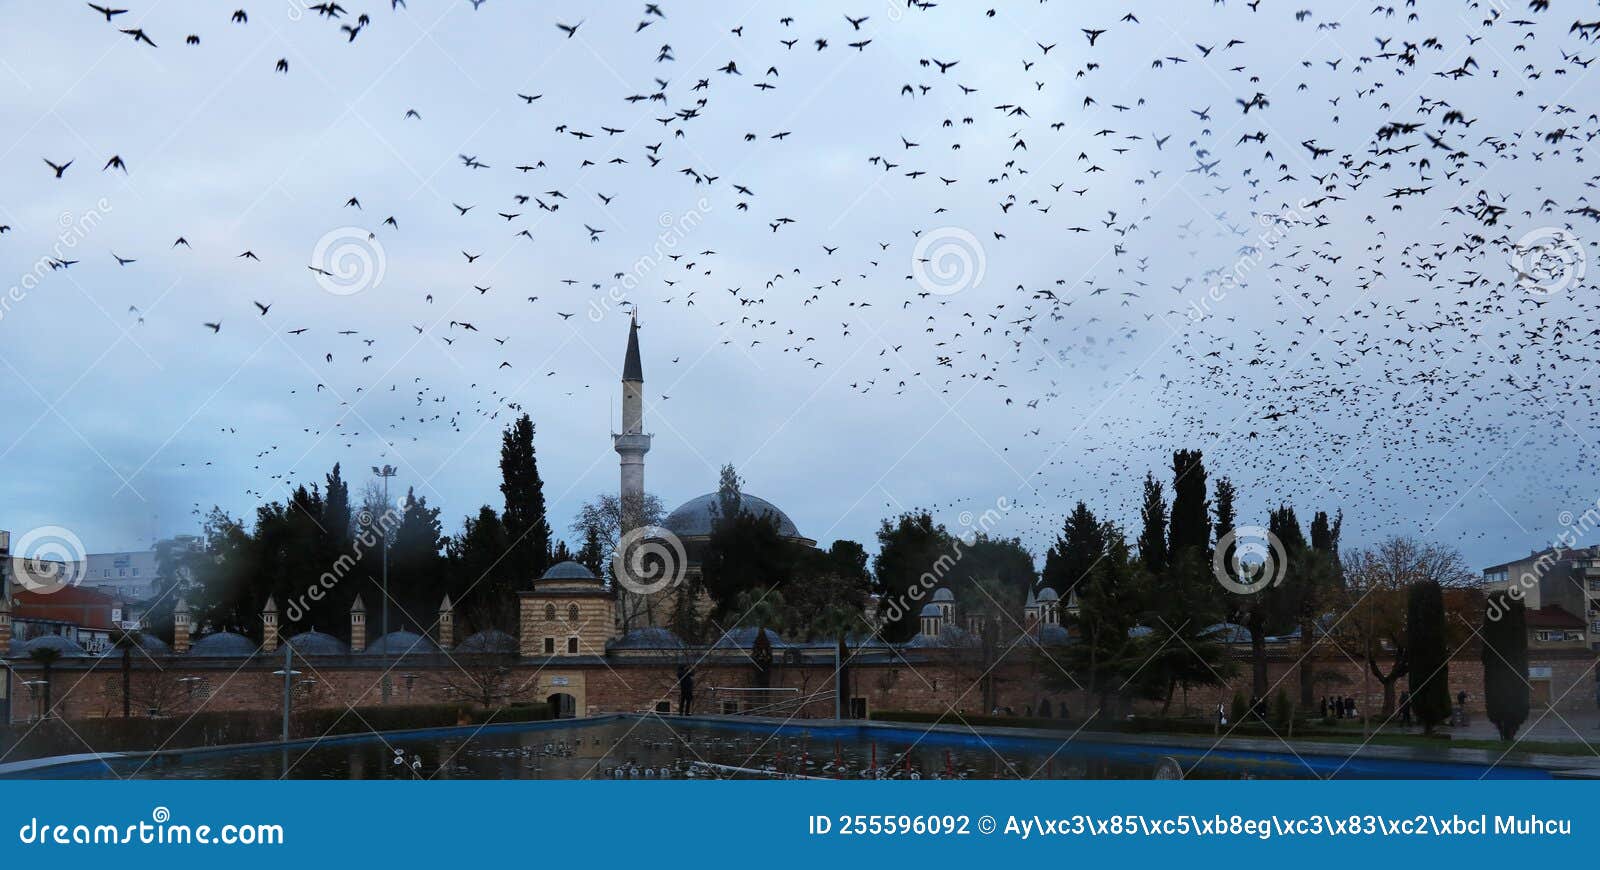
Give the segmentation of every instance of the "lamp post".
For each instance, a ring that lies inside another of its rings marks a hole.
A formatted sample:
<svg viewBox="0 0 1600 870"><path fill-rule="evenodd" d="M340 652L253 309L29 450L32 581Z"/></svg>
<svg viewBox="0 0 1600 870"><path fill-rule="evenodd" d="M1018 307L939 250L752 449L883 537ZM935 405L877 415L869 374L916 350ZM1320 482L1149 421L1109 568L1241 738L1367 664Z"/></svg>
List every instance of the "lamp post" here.
<svg viewBox="0 0 1600 870"><path fill-rule="evenodd" d="M384 605L382 621L382 631L385 636L389 633L388 615L387 556L389 545L387 530L383 536L382 559L382 588L384 600ZM372 473L383 480L383 486L385 510L389 510L389 494L388 483L390 478L396 476L397 470L393 465L372 466Z"/></svg>
<svg viewBox="0 0 1600 870"><path fill-rule="evenodd" d="M290 719L292 700L292 679L301 673L292 669L292 648L287 642L284 646L284 664L282 669L274 672L274 675L283 675L282 722L282 742L287 743L290 738Z"/></svg>

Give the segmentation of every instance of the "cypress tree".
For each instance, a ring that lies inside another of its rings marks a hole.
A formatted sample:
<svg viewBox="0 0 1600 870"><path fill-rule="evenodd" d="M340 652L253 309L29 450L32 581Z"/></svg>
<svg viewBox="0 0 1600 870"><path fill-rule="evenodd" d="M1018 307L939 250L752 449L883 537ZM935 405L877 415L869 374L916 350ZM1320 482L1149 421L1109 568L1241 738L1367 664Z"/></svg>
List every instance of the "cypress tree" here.
<svg viewBox="0 0 1600 870"><path fill-rule="evenodd" d="M1448 680L1448 659L1445 634L1445 616L1441 586L1435 581L1413 582L1408 592L1407 629L1410 646L1410 672L1409 677L1412 707L1424 727L1424 732L1430 734L1435 726L1445 721L1450 716L1451 702Z"/></svg>
<svg viewBox="0 0 1600 870"><path fill-rule="evenodd" d="M546 514L545 502L534 447L535 428L528 414L524 414L504 430L500 466L502 477L501 491L506 501L501 519L507 534L511 550L507 560L519 580L524 582L540 576L550 563L551 531Z"/></svg>
<svg viewBox="0 0 1600 870"><path fill-rule="evenodd" d="M1528 716L1530 708L1530 693L1527 679L1528 661L1527 634L1524 602L1504 590L1488 595L1482 633L1481 657L1484 673L1487 716L1496 726L1503 740L1511 741Z"/></svg>
<svg viewBox="0 0 1600 870"><path fill-rule="evenodd" d="M1166 543L1167 509L1162 486L1148 471L1144 483L1144 491L1141 513L1142 529L1137 542L1140 561L1151 575L1159 576L1164 572L1169 562Z"/></svg>

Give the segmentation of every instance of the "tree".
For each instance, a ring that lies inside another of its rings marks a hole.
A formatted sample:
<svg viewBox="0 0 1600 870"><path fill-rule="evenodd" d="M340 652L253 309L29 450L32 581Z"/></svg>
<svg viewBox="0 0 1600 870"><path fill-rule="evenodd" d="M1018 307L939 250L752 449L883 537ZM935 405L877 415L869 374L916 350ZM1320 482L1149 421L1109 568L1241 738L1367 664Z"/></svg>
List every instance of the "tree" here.
<svg viewBox="0 0 1600 870"><path fill-rule="evenodd" d="M580 507L569 530L587 542L592 539L598 542L598 558L595 564L587 562L581 549L579 558L602 578L610 576L610 558L619 545L625 505L617 494L602 493ZM642 625L656 624L658 595L638 595L624 588L618 588L618 605L620 622L624 631ZM664 510L659 497L647 493L640 499L637 514L645 526L657 526L663 521Z"/></svg>
<svg viewBox="0 0 1600 870"><path fill-rule="evenodd" d="M446 551L451 577L448 592L459 611L467 615L471 630L497 629L514 630L517 624L515 590L519 578L510 558L511 549L508 532L491 506L482 505L477 516L464 518L462 532L447 542Z"/></svg>
<svg viewBox="0 0 1600 870"><path fill-rule="evenodd" d="M1078 610L1070 619L1071 626L1077 631L1078 641L1055 652L1042 650L1044 682L1061 692L1081 688L1100 701L1098 711L1107 709L1112 696L1123 692L1142 664L1137 640L1130 636L1142 591L1140 587L1141 570L1120 531L1108 525L1103 528L1107 550L1072 588L1078 599Z"/></svg>
<svg viewBox="0 0 1600 870"><path fill-rule="evenodd" d="M435 678L448 695L472 702L484 709L497 709L524 695L538 681L530 680L517 681L513 667L519 655L519 646L515 637L500 631L478 636L479 647L470 651L457 650L451 657L451 665L436 671Z"/></svg>
<svg viewBox="0 0 1600 870"><path fill-rule="evenodd" d="M442 550L445 544L438 509L429 507L425 496L418 496L408 487L389 553L390 600L385 600L375 582L366 599L371 613L374 600L391 609L391 631L410 625L424 630L430 623L445 590L438 582L442 574ZM370 634L371 628L382 630L382 610L369 620L369 643L376 638Z"/></svg>
<svg viewBox="0 0 1600 870"><path fill-rule="evenodd" d="M1431 734L1435 726L1446 720L1451 712L1451 700L1448 683L1448 657L1445 634L1445 615L1441 585L1435 581L1426 580L1413 583L1408 589L1407 630L1410 642L1410 687L1412 708L1423 725L1425 734Z"/></svg>
<svg viewBox="0 0 1600 870"><path fill-rule="evenodd" d="M1139 559L1149 574L1158 576L1164 572L1168 564L1166 535L1167 509L1162 486L1148 471L1144 481L1143 499L1141 507L1141 532L1137 542Z"/></svg>
<svg viewBox="0 0 1600 870"><path fill-rule="evenodd" d="M712 531L703 549L701 564L701 584L720 614L737 613L735 605L742 593L761 587L785 587L793 572L794 558L790 544L781 537L776 517L769 514L757 515L743 509L729 517L718 516L714 521Z"/></svg>
<svg viewBox="0 0 1600 870"><path fill-rule="evenodd" d="M1203 464L1201 451L1180 450L1173 453L1173 492L1168 531L1168 552L1173 559L1187 551L1208 553L1211 536L1210 506L1207 500L1207 475Z"/></svg>
<svg viewBox="0 0 1600 870"><path fill-rule="evenodd" d="M1053 589L1065 602L1075 587L1107 552L1107 530L1081 499L1064 521L1062 531L1046 556L1041 585Z"/></svg>
<svg viewBox="0 0 1600 870"><path fill-rule="evenodd" d="M875 590L881 597L878 614L881 619L880 633L884 640L893 643L906 642L918 632L918 613L922 605L956 563L952 538L942 525L936 524L928 512L903 513L895 521L883 520L877 533L879 551L874 560Z"/></svg>
<svg viewBox="0 0 1600 870"><path fill-rule="evenodd" d="M1299 621L1303 653L1298 670L1301 706L1308 708L1315 702L1315 661L1311 653L1317 641L1318 628L1316 621L1323 611L1324 605L1336 599L1342 583L1338 553L1338 544L1343 515L1331 519L1325 511L1317 511L1311 525L1310 548L1307 558L1309 575L1299 612Z"/></svg>
<svg viewBox="0 0 1600 870"><path fill-rule="evenodd" d="M546 507L534 447L535 428L528 414L524 414L505 429L503 434L500 463L502 478L501 491L504 497L504 508L501 520L507 533L510 550L509 560L515 579L525 582L541 576L549 564L551 543L551 529L546 516Z"/></svg>
<svg viewBox="0 0 1600 870"><path fill-rule="evenodd" d="M1484 671L1486 712L1489 720L1495 724L1502 740L1511 741L1530 713L1530 687L1527 679L1528 667L1528 641L1524 601L1501 589L1487 598L1482 631L1481 659Z"/></svg>
<svg viewBox="0 0 1600 870"><path fill-rule="evenodd" d="M61 657L60 651L50 647L40 647L29 651L29 658L40 667L41 671L43 714L42 718L50 718L53 712L52 693L52 671L55 664Z"/></svg>
<svg viewBox="0 0 1600 870"><path fill-rule="evenodd" d="M1416 582L1433 582L1444 588L1459 588L1474 583L1474 575L1459 552L1447 546L1396 535L1370 548L1354 550L1344 555L1340 574L1343 617L1337 623L1337 642L1364 660L1367 669L1383 688L1382 718L1389 719L1395 711L1397 682L1413 669L1407 617L1409 589ZM1462 618L1462 626L1471 624Z"/></svg>

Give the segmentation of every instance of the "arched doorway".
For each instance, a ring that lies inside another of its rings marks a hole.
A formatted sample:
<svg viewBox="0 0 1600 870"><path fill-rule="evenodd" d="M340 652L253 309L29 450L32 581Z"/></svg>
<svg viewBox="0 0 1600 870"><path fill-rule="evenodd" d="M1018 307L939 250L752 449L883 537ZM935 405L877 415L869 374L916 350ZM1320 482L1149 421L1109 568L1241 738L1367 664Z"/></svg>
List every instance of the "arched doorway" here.
<svg viewBox="0 0 1600 870"><path fill-rule="evenodd" d="M547 702L554 718L563 719L575 718L577 714L577 706L576 699L573 695L562 692L558 692L549 696Z"/></svg>

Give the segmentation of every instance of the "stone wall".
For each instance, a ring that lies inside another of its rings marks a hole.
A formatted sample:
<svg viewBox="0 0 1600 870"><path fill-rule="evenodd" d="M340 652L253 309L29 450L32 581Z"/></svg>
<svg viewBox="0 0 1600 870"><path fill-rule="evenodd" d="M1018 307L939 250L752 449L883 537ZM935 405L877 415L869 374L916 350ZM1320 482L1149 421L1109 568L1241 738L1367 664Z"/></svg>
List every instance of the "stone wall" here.
<svg viewBox="0 0 1600 870"><path fill-rule="evenodd" d="M499 657L431 656L389 663L362 655L296 659L295 705L302 707L361 707L382 703L387 679L391 704L477 703L478 687L489 682L498 701L545 701L558 692L571 696L576 714L679 709L678 666L700 654L679 652L652 657L544 657L507 660ZM849 665L850 696L864 700L867 711L902 710L986 714L985 684L993 694L995 708L1020 716L1039 714L1048 700L1050 715L1080 718L1097 710L1100 702L1083 691L1059 691L1036 656L1018 653L988 669L968 651L936 650L911 659L883 656ZM261 656L247 660L137 662L131 672L135 716L155 707L164 715L182 715L195 710L279 709L282 694L281 657ZM775 662L762 692L753 666L739 654L720 655L695 664L695 713L721 713L728 702L734 711L806 718L832 717L834 708L832 660L824 656L797 663ZM52 668L52 696L59 714L69 719L121 714L121 659L109 659L63 660ZM1534 661L1536 714L1544 696L1561 712L1593 711L1596 700L1593 653L1547 653ZM1383 699L1377 679L1365 679L1360 663L1342 658L1316 660L1317 695L1348 695L1356 698L1358 707L1377 712ZM1170 713L1205 715L1230 705L1235 690L1250 695L1250 661L1241 655L1227 686L1179 691ZM1482 715L1482 669L1475 652L1458 656L1450 666L1451 694L1467 691L1469 711ZM1268 659L1268 686L1299 701L1297 660L1285 650ZM1114 703L1102 715L1159 712L1159 702ZM37 707L31 689L19 685L13 714L22 719ZM19 677L32 681L42 676L35 664L16 662Z"/></svg>

